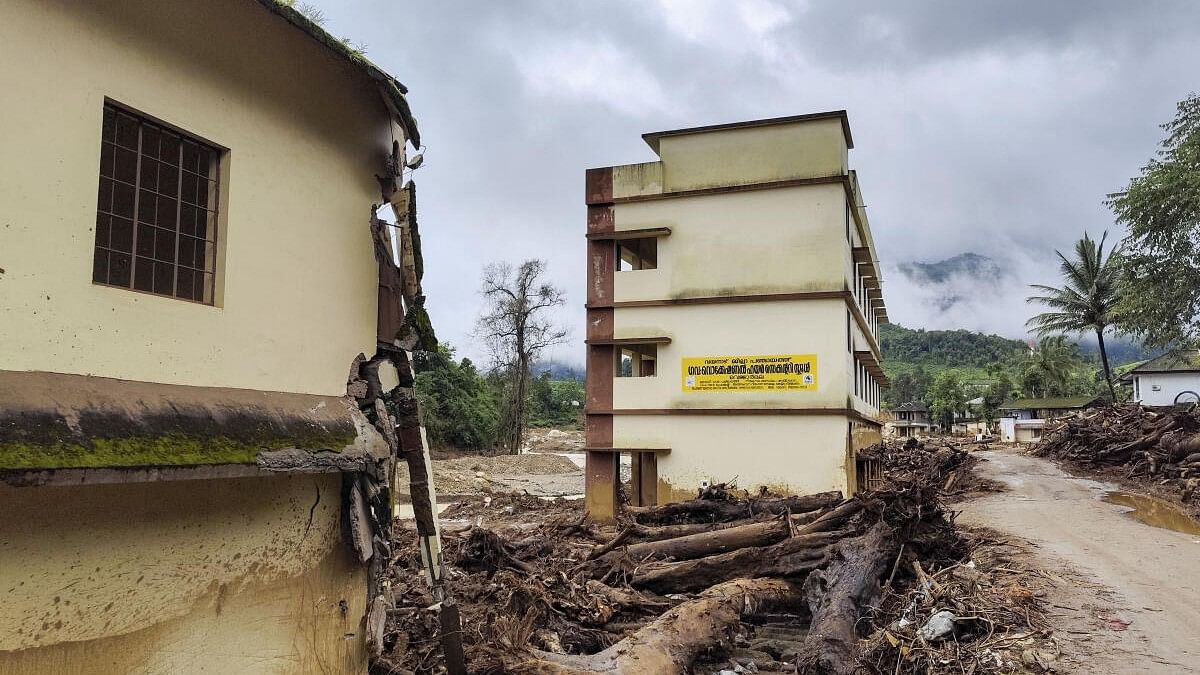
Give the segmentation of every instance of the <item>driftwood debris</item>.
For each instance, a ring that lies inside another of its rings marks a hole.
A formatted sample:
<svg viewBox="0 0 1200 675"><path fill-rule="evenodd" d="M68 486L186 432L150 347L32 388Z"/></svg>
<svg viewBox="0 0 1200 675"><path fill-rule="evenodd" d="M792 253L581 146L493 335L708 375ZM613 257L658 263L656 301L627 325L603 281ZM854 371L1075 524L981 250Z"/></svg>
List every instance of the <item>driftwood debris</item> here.
<svg viewBox="0 0 1200 675"><path fill-rule="evenodd" d="M693 600L681 604L627 638L594 655L567 656L543 652L528 660L512 664L508 671L520 675L588 675L596 673L628 675L676 675L686 671L700 651L710 648L744 613L793 608L802 601L802 594L795 585L778 579L738 579L711 587Z"/></svg>
<svg viewBox="0 0 1200 675"><path fill-rule="evenodd" d="M857 624L870 607L877 606L881 591L881 580L896 555L897 544L894 534L885 523L877 523L864 535L838 542L832 548L828 565L809 574L804 583L804 592L812 617L809 634L799 658L800 672L848 675L859 672L857 641L859 637Z"/></svg>
<svg viewBox="0 0 1200 675"><path fill-rule="evenodd" d="M832 506L843 500L841 492L833 491L809 495L777 498L727 499L698 499L650 507L626 507L637 523L645 525L661 525L683 523L704 523L727 522L743 519L766 513L774 515L808 512Z"/></svg>
<svg viewBox="0 0 1200 675"><path fill-rule="evenodd" d="M1035 454L1067 461L1085 468L1126 467L1125 477L1150 479L1161 485L1173 485L1179 492L1181 501L1188 502L1194 491L1188 481L1200 475L1200 410L1194 405L1187 408L1152 408L1133 403L1125 403L1085 411L1064 419L1049 428L1045 437L1035 448Z"/></svg>
<svg viewBox="0 0 1200 675"><path fill-rule="evenodd" d="M491 495L490 500L459 504L442 515L473 523L467 531L446 534L446 557L452 564L464 625L463 639L470 672L551 674L644 673L671 675L728 669L732 635L753 639L758 621L780 621L796 626L801 637L778 649L764 636L773 658L759 661L757 668L779 672L853 672L861 655L860 632L882 588L914 584L911 561L927 561L929 570L962 553L950 517L941 507L938 495L952 473L967 465L967 452L956 448L895 448L878 452L887 468L883 488L847 499L835 492L804 496L739 498L727 490L713 490L696 500L654 507L626 509L616 529L581 528L582 504L545 501L530 497ZM395 608L384 641L407 649L387 651L376 663L376 672L436 673L440 652L430 637L437 628L431 618L429 598L410 578L418 563L411 535L394 547Z"/></svg>

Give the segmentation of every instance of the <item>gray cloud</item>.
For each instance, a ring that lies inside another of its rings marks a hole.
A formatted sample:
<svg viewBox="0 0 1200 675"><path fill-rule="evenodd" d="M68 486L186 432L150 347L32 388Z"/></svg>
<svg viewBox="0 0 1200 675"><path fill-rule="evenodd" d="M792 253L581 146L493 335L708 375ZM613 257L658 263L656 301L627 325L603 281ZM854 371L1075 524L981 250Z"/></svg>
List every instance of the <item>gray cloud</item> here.
<svg viewBox="0 0 1200 675"><path fill-rule="evenodd" d="M907 325L958 326L1020 336L1028 310L1015 301L1025 283L1054 281L1053 248L1068 248L1083 230L1113 229L1102 197L1121 187L1151 155L1176 102L1197 85L1200 2L957 2L719 0L454 2L365 0L319 3L332 32L368 45L367 56L405 82L427 146L426 165L417 171L430 310L440 335L474 358L482 355L468 334L478 310L479 271L487 261L545 258L554 281L568 291L570 305L561 316L576 332L556 356L581 362L583 331L583 169L654 159L639 134L658 129L847 108L857 147L850 159L859 172L877 244L887 267L909 260L935 260L966 251L982 252L1011 269L1016 282L1000 291L1006 301L949 317L929 314L920 293L894 273L885 289L892 320ZM962 292L986 298L987 288Z"/></svg>

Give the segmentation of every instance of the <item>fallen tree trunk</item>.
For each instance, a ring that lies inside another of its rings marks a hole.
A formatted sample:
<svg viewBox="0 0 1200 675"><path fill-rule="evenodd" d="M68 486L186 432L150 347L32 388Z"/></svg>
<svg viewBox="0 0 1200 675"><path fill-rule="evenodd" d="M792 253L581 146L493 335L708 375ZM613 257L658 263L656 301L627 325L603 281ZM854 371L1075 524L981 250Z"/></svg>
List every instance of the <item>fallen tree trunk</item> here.
<svg viewBox="0 0 1200 675"><path fill-rule="evenodd" d="M640 574L635 573L634 585L641 583L675 591L697 588L699 584L712 585L722 580L740 577L786 577L809 571L808 562L819 555L782 561L779 574L768 574L770 560L759 561L754 557L774 544L791 537L789 545L798 550L805 548L805 534L830 531L840 526L863 508L863 503L857 500L848 500L799 528L796 521L785 518L725 528L714 532L704 532L688 536L630 545L624 551L636 561L650 556L669 557L677 561L690 561L705 557L707 561L693 566L664 563L659 566L643 567ZM756 549L758 554L727 555L744 549ZM605 560L612 560L623 553L612 551L605 555ZM784 555L786 551L780 550L773 555Z"/></svg>
<svg viewBox="0 0 1200 675"><path fill-rule="evenodd" d="M777 518L770 521L759 522L662 540L632 544L624 552L637 561L650 556L680 560L688 560L752 546L765 546L779 541L789 536L792 527L786 518ZM621 556L621 551L612 551L607 556Z"/></svg>
<svg viewBox="0 0 1200 675"><path fill-rule="evenodd" d="M826 557L826 548L846 536L846 532L829 532L797 536L770 546L745 548L688 561L652 563L636 568L630 581L632 586L662 594L695 591L730 579L764 577L801 577L819 566Z"/></svg>
<svg viewBox="0 0 1200 675"><path fill-rule="evenodd" d="M594 655L571 656L536 651L534 658L509 664L506 671L523 675L589 675L601 673L608 675L681 675L686 672L699 653L727 639L727 632L744 614L793 608L802 603L803 597L797 586L778 579L738 579L710 588L695 599L681 604L627 638Z"/></svg>
<svg viewBox="0 0 1200 675"><path fill-rule="evenodd" d="M778 517L770 512L764 512L753 517L731 522L707 523L689 523L657 526L632 523L616 533L594 533L593 538L603 544L608 544L617 537L629 532L623 541L631 541L637 543L659 541L742 526L754 522L764 522ZM828 507L816 510L790 514L793 526L801 526L812 522L828 512Z"/></svg>
<svg viewBox="0 0 1200 675"><path fill-rule="evenodd" d="M857 623L869 607L877 606L881 592L880 580L895 557L897 544L893 533L885 523L877 523L865 535L842 541L830 547L829 562L821 569L810 573L804 583L805 594L812 617L809 634L801 648L798 658L801 673L848 675L861 672L857 658Z"/></svg>
<svg viewBox="0 0 1200 675"><path fill-rule="evenodd" d="M743 519L764 513L779 515L786 513L798 513L814 511L836 505L843 500L841 492L833 491L811 495L780 498L760 498L743 501L711 500L700 499L649 507L627 507L627 511L633 515L636 522L645 525L663 525L679 523L703 523L726 522Z"/></svg>

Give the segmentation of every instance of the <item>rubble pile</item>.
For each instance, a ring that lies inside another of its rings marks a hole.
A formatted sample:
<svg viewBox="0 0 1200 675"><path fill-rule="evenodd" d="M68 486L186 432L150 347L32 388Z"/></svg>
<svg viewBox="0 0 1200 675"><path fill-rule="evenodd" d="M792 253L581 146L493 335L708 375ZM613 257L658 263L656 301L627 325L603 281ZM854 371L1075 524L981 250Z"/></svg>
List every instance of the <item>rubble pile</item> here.
<svg viewBox="0 0 1200 675"><path fill-rule="evenodd" d="M1192 500L1200 487L1200 409L1195 405L1182 409L1149 408L1136 403L1124 403L1085 411L1060 421L1048 429L1044 439L1032 450L1036 455L1063 460L1088 468L1120 467L1124 471L1120 478L1149 480L1174 492L1185 504Z"/></svg>
<svg viewBox="0 0 1200 675"><path fill-rule="evenodd" d="M837 492L801 496L749 495L732 485L711 486L691 501L652 507L626 507L615 528L588 525L580 501L550 501L524 496L497 496L460 503L442 514L448 582L460 609L470 673L852 673L873 668L890 673L941 672L994 672L972 646L980 642L995 651L1000 641L1037 624L1036 601L1005 587L970 577L969 547L941 502L942 491L971 461L964 449L895 446L871 449L884 465L884 486L846 500ZM373 664L373 673L443 673L432 600L419 577L420 564L411 536L398 528L389 590L395 603L385 630L385 654ZM931 665L932 644L954 642L953 667ZM918 634L940 611L936 636Z"/></svg>
<svg viewBox="0 0 1200 675"><path fill-rule="evenodd" d="M920 560L911 561L911 576L904 582L887 585L878 609L869 614L870 629L862 661L868 673L981 673L1051 672L1060 650L1046 620L1042 571L1029 569L1007 554L1008 543L1002 535L990 532L967 532L962 534L970 554L956 561L943 560L936 571L927 571Z"/></svg>

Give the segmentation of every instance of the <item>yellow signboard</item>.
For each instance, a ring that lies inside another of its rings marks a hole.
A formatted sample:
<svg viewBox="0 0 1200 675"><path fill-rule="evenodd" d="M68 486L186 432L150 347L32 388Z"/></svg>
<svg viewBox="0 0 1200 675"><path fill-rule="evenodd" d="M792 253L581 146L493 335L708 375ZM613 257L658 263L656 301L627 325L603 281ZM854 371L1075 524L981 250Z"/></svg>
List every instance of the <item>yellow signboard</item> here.
<svg viewBox="0 0 1200 675"><path fill-rule="evenodd" d="M817 386L817 356L812 354L802 355L769 355L702 357L683 357L682 362L682 391L687 392L724 391L800 391L815 390Z"/></svg>

